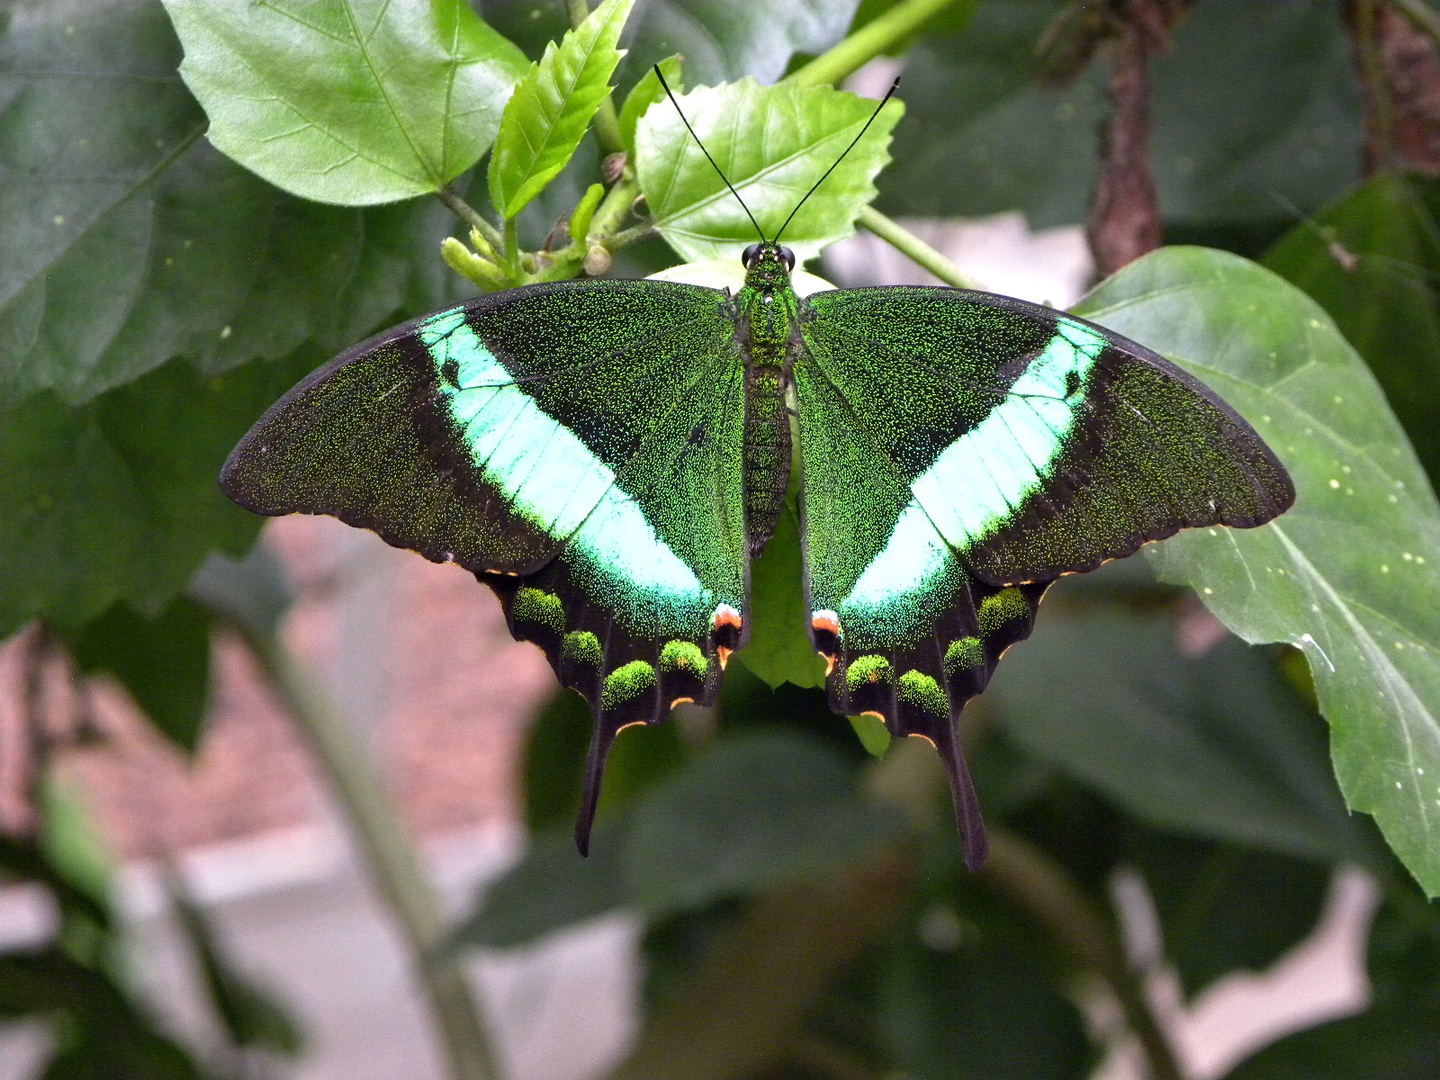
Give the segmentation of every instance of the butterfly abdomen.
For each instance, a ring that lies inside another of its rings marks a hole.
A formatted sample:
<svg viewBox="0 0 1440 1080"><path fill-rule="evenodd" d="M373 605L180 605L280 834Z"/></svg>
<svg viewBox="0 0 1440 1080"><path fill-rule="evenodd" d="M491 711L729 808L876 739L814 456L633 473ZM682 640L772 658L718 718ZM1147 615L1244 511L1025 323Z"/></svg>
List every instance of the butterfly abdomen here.
<svg viewBox="0 0 1440 1080"><path fill-rule="evenodd" d="M785 504L792 463L792 442L788 399L796 354L801 346L793 293L772 295L749 289L741 295L742 315L737 328L737 340L746 359L746 408L742 465L746 528L751 557L758 557L773 534Z"/></svg>

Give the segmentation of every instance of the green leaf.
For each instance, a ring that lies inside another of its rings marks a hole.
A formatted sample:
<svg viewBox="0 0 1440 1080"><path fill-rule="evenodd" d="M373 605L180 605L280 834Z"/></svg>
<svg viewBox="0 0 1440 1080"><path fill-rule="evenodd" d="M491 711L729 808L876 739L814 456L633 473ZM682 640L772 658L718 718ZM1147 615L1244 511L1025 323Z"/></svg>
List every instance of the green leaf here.
<svg viewBox="0 0 1440 1080"><path fill-rule="evenodd" d="M1062 991L1038 933L1013 917L976 925L942 901L922 910L919 918L898 929L878 958L877 1018L881 1036L901 1074L929 1080L1040 1078L1047 1080L1080 1080L1090 1074L1094 1056L1079 1012Z"/></svg>
<svg viewBox="0 0 1440 1080"><path fill-rule="evenodd" d="M1066 602L1070 591L1060 588L1047 605L1030 641L1008 654L986 693L1007 733L1030 754L1060 766L1142 820L1185 835L1222 839L1329 863L1366 854L1362 836L1351 822L1332 776L1321 729L1304 702L1263 654L1230 637L1199 658L1181 655L1177 622L1166 612L1140 614L1117 605L1076 607Z"/></svg>
<svg viewBox="0 0 1440 1080"><path fill-rule="evenodd" d="M1309 0L1257 5L1249 0L1205 0L1176 30L1172 49L1151 60L1152 99L1149 155L1167 225L1193 228L1259 220L1284 222L1295 207L1314 208L1337 196L1358 178L1361 134L1359 102L1347 34L1330 0ZM902 88L909 112L896 131L895 165L884 177L879 208L890 214L970 217L1020 208L1035 228L1084 222L1095 178L1097 125L1110 111L1104 87L1109 67L1103 51L1090 71L1065 89L1045 89L1037 79L1036 42L1065 5L1061 0L985 0L962 33L924 37L907 59Z"/></svg>
<svg viewBox="0 0 1440 1080"><path fill-rule="evenodd" d="M184 361L176 361L84 406L67 408L47 393L0 414L0 519L0 581L0 638L43 615L63 630L76 631L122 598L141 613L160 611L182 589L212 547L239 553L255 538L261 520L235 506L220 493L215 478L227 452L269 404L321 358L307 351L281 364L253 364L207 380Z"/></svg>
<svg viewBox="0 0 1440 1080"><path fill-rule="evenodd" d="M1374 815L1387 840L1429 894L1440 890L1440 656L1440 506L1371 373L1320 308L1297 288L1246 260L1201 248L1167 248L1138 261L1105 283L1075 310L1176 359L1239 410L1279 454L1297 484L1295 509L1256 530L1191 529L1149 550L1161 578L1194 586L1207 606L1233 631L1250 642L1286 641L1305 651L1332 736L1332 761L1349 807Z"/></svg>
<svg viewBox="0 0 1440 1080"><path fill-rule="evenodd" d="M727 740L674 774L638 805L631 820L624 865L632 897L652 920L683 909L698 907L724 896L752 894L778 882L836 871L856 862L896 833L896 821L865 806L858 800L852 769L835 753L815 739L788 732L759 732Z"/></svg>
<svg viewBox="0 0 1440 1080"><path fill-rule="evenodd" d="M633 153L636 124L650 106L666 97L664 89L653 67L648 69L627 95L618 117L619 132L623 149ZM682 59L678 54L657 62L660 70L672 91L678 94L683 93Z"/></svg>
<svg viewBox="0 0 1440 1080"><path fill-rule="evenodd" d="M316 201L353 206L378 204L435 192L474 164L494 141L505 96L524 70L524 57L517 48L481 21L464 0L393 4L385 0L278 0L262 4L216 4L200 0L165 0L186 54L179 73L209 115L208 139L224 153L283 190Z"/></svg>
<svg viewBox="0 0 1440 1080"><path fill-rule="evenodd" d="M210 621L204 609L185 596L178 596L153 618L145 618L124 602L118 602L70 639L71 652L80 669L87 672L105 671L115 676L165 737L187 753L193 753L199 744L209 691Z"/></svg>
<svg viewBox="0 0 1440 1080"><path fill-rule="evenodd" d="M775 532L760 558L751 562L751 636L746 648L735 656L773 689L786 681L802 687L824 687L826 677L826 662L816 651L806 627L807 609L801 586L801 549L798 525L793 508L788 507L777 523Z"/></svg>
<svg viewBox="0 0 1440 1080"><path fill-rule="evenodd" d="M693 130L768 235L772 238L805 192L829 169L874 113L875 102L826 87L801 87L789 83L765 88L749 77L736 83L698 89L677 99ZM687 130L673 107L649 110L636 126L635 146L637 176L655 224L667 242L687 260L734 259L756 238L754 227ZM855 216L876 194L871 180L888 161L889 135L904 108L892 99L860 141L795 217L782 237L801 262L816 256L821 248L853 233Z"/></svg>
<svg viewBox="0 0 1440 1080"><path fill-rule="evenodd" d="M1435 286L1440 277L1440 230L1432 209L1440 206L1440 183L1421 177L1381 174L1311 221L1296 227L1267 254L1263 264L1305 291L1329 313L1343 334L1369 364L1434 484L1440 481L1440 295Z"/></svg>
<svg viewBox="0 0 1440 1080"><path fill-rule="evenodd" d="M492 204L505 220L513 219L565 166L577 148L594 114L610 92L609 80L622 54L615 46L635 0L605 0L577 29L567 32L558 48L552 42L543 56L518 83L505 109L490 161L488 178Z"/></svg>
<svg viewBox="0 0 1440 1080"><path fill-rule="evenodd" d="M861 803L852 772L836 752L814 737L761 728L723 740L670 773L623 812L600 822L588 860L577 856L569 822L539 834L526 857L492 887L456 936L462 944L515 945L616 908L629 907L652 921L727 897L750 895L781 882L833 872L854 863L897 834L896 819Z"/></svg>
<svg viewBox="0 0 1440 1080"><path fill-rule="evenodd" d="M435 246L454 222L433 199L365 212L324 207L282 194L200 141L203 115L174 73L180 47L158 2L127 2L70 10L56 4L31 7L0 33L7 107L0 115L0 141L15 157L0 159L0 354L0 394L8 403L49 388L76 405L183 355L215 373L258 357L283 358L308 340L332 353L392 321L461 297L434 258Z"/></svg>
<svg viewBox="0 0 1440 1080"><path fill-rule="evenodd" d="M853 730L867 753L875 757L883 757L891 745L892 739L889 731L882 720L869 714L848 717Z"/></svg>
<svg viewBox="0 0 1440 1080"><path fill-rule="evenodd" d="M1186 994L1191 998L1216 979L1238 969L1261 973L1314 930L1329 889L1331 868L1251 849L1132 829L1123 857L1143 874L1163 931L1165 958L1177 968Z"/></svg>

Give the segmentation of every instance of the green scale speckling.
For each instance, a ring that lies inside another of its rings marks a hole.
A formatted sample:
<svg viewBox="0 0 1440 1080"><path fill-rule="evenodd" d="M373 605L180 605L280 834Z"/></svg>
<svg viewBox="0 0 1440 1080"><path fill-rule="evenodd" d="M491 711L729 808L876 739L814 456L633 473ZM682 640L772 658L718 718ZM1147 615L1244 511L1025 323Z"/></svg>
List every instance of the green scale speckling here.
<svg viewBox="0 0 1440 1080"><path fill-rule="evenodd" d="M794 455L803 466L799 491L805 583L817 643L828 651L830 704L837 712L880 711L895 734L924 734L946 758L971 862L983 857L978 807L949 724L968 698L982 689L1002 649L1026 635L1046 583L1195 525L1258 526L1290 506L1294 490L1281 464L1248 425L1204 386L1146 348L1067 315L1009 298L945 288L906 287L826 291L801 299L790 286L788 252L769 241L754 247L738 294L675 282L594 280L538 284L473 300L394 329L351 349L299 384L258 422L225 463L221 487L240 504L263 514L325 513L376 531L389 542L471 570L500 593L516 635L542 644L552 665L598 712L578 838L584 850L606 751L622 725L664 718L660 681L701 680L696 699L712 705L721 685L714 664L749 635L748 561L762 551L782 512ZM740 616L723 620L724 641L711 632L724 607Z"/></svg>

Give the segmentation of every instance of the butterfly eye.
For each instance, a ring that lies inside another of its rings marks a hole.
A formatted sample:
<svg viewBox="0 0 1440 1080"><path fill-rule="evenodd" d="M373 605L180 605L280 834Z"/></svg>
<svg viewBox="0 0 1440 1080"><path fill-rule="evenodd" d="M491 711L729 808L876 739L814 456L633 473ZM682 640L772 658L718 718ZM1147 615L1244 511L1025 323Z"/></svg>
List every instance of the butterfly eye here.
<svg viewBox="0 0 1440 1080"><path fill-rule="evenodd" d="M761 244L752 244L746 248L742 254L742 264L748 269L752 266L759 252Z"/></svg>
<svg viewBox="0 0 1440 1080"><path fill-rule="evenodd" d="M795 257L792 251L785 247L780 247L779 252L781 258L785 264L787 271L793 271L795 263Z"/></svg>

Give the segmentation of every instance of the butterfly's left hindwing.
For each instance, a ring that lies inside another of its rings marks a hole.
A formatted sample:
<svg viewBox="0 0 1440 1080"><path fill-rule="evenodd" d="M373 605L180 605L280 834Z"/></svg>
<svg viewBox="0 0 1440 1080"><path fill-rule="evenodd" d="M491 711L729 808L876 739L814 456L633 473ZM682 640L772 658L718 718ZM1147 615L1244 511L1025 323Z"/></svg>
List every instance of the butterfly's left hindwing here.
<svg viewBox="0 0 1440 1080"><path fill-rule="evenodd" d="M563 684L585 695L597 714L586 809L593 812L604 757L616 732L628 723L661 721L677 700L714 703L724 651L739 647L746 601L747 566L740 467L744 410L743 375L723 292L694 286L656 281L584 281L531 286L488 297L417 320L353 349L297 386L259 421L226 462L221 485L236 501L262 514L331 513L436 561L457 561L496 589L515 637L540 644ZM582 815L580 838L584 848L590 821Z"/></svg>
<svg viewBox="0 0 1440 1080"><path fill-rule="evenodd" d="M1062 313L1008 298L943 288L882 288L815 293L801 322L806 351L796 366L807 581L815 643L833 661L828 685L832 708L850 714L873 711L897 733L930 737L948 763L971 865L984 857L983 827L951 728L966 700L983 688L1005 648L1028 635L1045 585L1063 573L1087 570L1186 527L1217 524L1245 527L1264 523L1290 506L1295 494L1284 468L1247 423L1201 384L1141 346Z"/></svg>

